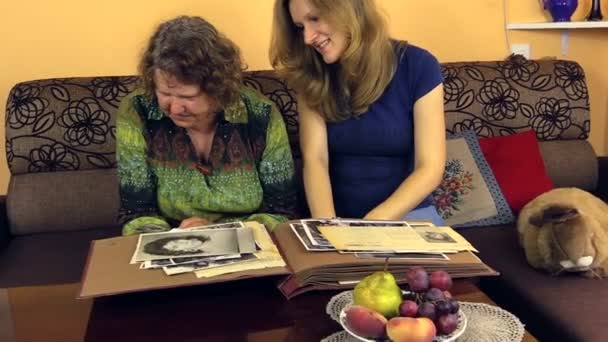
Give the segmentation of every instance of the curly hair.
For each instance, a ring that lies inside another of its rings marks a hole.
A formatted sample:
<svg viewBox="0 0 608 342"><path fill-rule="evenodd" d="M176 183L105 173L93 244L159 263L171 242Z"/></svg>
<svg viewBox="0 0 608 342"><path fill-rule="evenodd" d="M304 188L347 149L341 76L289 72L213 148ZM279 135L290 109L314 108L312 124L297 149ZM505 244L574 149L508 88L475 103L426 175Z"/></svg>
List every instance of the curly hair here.
<svg viewBox="0 0 608 342"><path fill-rule="evenodd" d="M142 85L148 95L153 96L155 88L154 73L157 69L167 73L184 83L197 84L208 95L216 100L224 107L238 101L242 82L242 73L246 68L242 61L239 48L207 21L201 17L189 16L181 16L160 24L150 39L147 47L139 63L139 71L142 77Z"/></svg>
<svg viewBox="0 0 608 342"><path fill-rule="evenodd" d="M289 0L275 0L271 43L269 52L271 64L305 100L308 106L319 112L327 121L333 122L343 120L364 113L372 103L380 97L396 72L396 59L385 18L377 7L374 0L309 0L318 11L319 15L336 29L345 31L350 41L338 64L326 64L313 48L305 44L302 33L293 23L289 10Z"/></svg>

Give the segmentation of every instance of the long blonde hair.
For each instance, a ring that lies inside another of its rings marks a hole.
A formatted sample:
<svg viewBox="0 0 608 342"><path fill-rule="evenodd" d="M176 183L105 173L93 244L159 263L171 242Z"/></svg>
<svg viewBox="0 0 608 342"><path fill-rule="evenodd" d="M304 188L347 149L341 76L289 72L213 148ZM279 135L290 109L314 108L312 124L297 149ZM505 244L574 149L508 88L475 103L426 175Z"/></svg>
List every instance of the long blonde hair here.
<svg viewBox="0 0 608 342"><path fill-rule="evenodd" d="M289 10L289 0L275 0L274 13L270 53L271 64L303 98L309 107L317 111L328 121L333 122L343 120L364 113L372 103L380 97L395 73L396 67L395 53L390 38L386 21L373 0L308 0L318 11L320 16L336 29L345 30L349 39L349 44L337 64L326 64L313 48L305 45L302 34L294 25Z"/></svg>

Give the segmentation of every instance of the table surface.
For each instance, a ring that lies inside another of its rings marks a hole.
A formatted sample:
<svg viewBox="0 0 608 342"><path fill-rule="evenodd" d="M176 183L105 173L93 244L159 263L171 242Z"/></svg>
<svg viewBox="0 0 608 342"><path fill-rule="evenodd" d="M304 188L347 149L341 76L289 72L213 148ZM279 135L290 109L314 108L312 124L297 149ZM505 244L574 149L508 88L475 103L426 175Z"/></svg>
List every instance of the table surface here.
<svg viewBox="0 0 608 342"><path fill-rule="evenodd" d="M147 292L84 300L75 299L79 289L79 284L10 288L0 292L0 321L12 322L12 331L0 328L5 334L0 333L0 340L5 341L141 341L317 341L341 330L340 325L329 318L325 311L325 307L330 298L340 291L323 291L307 293L289 300L285 299L276 288L277 278L260 278L220 284ZM469 280L457 280L451 292L461 301L495 304ZM527 331L523 341L537 341Z"/></svg>

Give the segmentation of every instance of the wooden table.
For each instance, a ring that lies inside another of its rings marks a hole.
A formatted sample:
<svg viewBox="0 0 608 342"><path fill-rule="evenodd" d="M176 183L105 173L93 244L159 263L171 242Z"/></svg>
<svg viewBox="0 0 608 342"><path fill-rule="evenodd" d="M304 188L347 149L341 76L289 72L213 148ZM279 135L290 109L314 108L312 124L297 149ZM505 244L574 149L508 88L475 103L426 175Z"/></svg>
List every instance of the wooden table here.
<svg viewBox="0 0 608 342"><path fill-rule="evenodd" d="M13 322L13 330L0 334L0 341L19 341L166 341L317 341L342 329L325 314L325 304L337 291L312 292L289 300L284 299L275 286L276 277L220 284L149 292L87 300L75 300L79 284L14 288L0 291L0 321ZM459 300L492 304L491 300L469 281L462 280L456 282L452 291ZM523 341L537 341L527 331Z"/></svg>

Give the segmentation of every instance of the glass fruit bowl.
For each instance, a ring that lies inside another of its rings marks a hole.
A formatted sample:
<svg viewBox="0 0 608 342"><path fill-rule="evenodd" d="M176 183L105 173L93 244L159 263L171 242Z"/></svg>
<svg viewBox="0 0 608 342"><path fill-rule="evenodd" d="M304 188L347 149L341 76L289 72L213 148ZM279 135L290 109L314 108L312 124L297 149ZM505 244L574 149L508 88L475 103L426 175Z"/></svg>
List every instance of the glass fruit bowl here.
<svg viewBox="0 0 608 342"><path fill-rule="evenodd" d="M463 334L466 328L467 324L467 319L465 315L462 310L458 310L458 325L456 329L451 334L443 335L437 335L432 341L439 342L445 342L454 341ZM388 341L387 339L381 340L371 339L360 336L354 333L348 326L346 319L346 311L351 305L347 305L340 311L339 318L339 322L344 329L348 333L355 338L361 341L367 342Z"/></svg>

